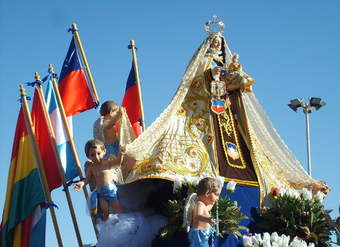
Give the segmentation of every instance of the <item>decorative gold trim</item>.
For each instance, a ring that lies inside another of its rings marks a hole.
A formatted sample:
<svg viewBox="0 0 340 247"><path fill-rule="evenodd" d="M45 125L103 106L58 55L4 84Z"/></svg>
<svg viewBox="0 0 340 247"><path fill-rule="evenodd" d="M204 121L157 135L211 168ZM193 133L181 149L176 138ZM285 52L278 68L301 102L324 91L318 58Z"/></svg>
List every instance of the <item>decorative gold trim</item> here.
<svg viewBox="0 0 340 247"><path fill-rule="evenodd" d="M209 113L210 132L207 134L207 138L212 137L211 141L213 144L211 146L213 157L214 161L213 159L214 166L216 170L215 171L216 175L219 175L219 165L217 151L216 143L216 139L214 135L211 133L216 133L213 120L211 106L211 102L209 99L208 103L208 107L210 115ZM207 70L210 69L211 62L213 59L212 55L208 60L205 66L203 74L206 75ZM205 81L204 86L208 94L209 96L210 94L208 84L207 76L205 76Z"/></svg>
<svg viewBox="0 0 340 247"><path fill-rule="evenodd" d="M209 119L210 125L210 133L207 134L207 137L208 143L210 142L210 144L212 143L213 145L210 145L210 146L212 150L213 156L214 161L213 161L215 169L215 174L218 175L219 175L219 165L217 153L216 148L216 139L214 135L211 133L215 133L213 120L211 114L210 115ZM209 142L209 137L210 139L211 137L210 141Z"/></svg>
<svg viewBox="0 0 340 247"><path fill-rule="evenodd" d="M255 187L259 187L259 183L254 181L244 180L229 178L224 178L224 180L225 182L234 181L238 184L246 185Z"/></svg>
<svg viewBox="0 0 340 247"><path fill-rule="evenodd" d="M204 68L204 72L208 70L209 68L210 70L211 63L213 60L214 59L213 56L210 56L208 59L206 64Z"/></svg>
<svg viewBox="0 0 340 247"><path fill-rule="evenodd" d="M170 152L166 152L169 157L171 164L166 163L160 156L156 157L152 159L146 160L144 160L138 164L135 170L135 174L137 173L141 174L143 173L150 172L161 173L160 168L151 165L153 162L158 161L163 167L164 168L168 169L164 171L169 171L175 173L184 175L185 174L189 174L195 176L199 175L201 173L205 170L206 170L208 162L208 153L199 145L190 144L186 143L181 143L179 144L185 146L189 147L194 148L197 150L199 157L200 162L200 166L199 170L195 171L190 170L189 168L183 167L183 165L177 162L174 157ZM147 170L150 165L152 169L145 171L146 168Z"/></svg>
<svg viewBox="0 0 340 247"><path fill-rule="evenodd" d="M240 145L238 141L238 135L236 131L234 121L231 110L230 109L228 105L229 118L233 129L234 137L239 154L242 166L234 164L233 165L233 161L230 161L229 158L225 145L226 141L224 139L222 126L223 126L220 116L222 116L225 114L219 115L217 115L219 125L220 129L220 134L223 147L224 154L227 160L229 166L240 169L246 169L246 164L243 158L243 153L240 147Z"/></svg>
<svg viewBox="0 0 340 247"><path fill-rule="evenodd" d="M147 179L160 179L170 181L172 182L176 179L172 179L167 177L157 176L151 175L149 176L140 176L137 178L124 183L124 184L128 184L142 180Z"/></svg>
<svg viewBox="0 0 340 247"><path fill-rule="evenodd" d="M244 104L242 94L240 91L240 96L239 96L241 104L243 104L241 106L243 109L246 119L245 123L246 130L250 140L251 146L249 149L250 149L251 157L253 165L258 182L260 190L260 203L261 207L264 199L264 194L265 193L264 189L263 180L261 173L258 168L259 164L256 153L254 149L254 139L255 139L249 127L248 121L247 114L244 108Z"/></svg>
<svg viewBox="0 0 340 247"><path fill-rule="evenodd" d="M168 167L170 171L172 171L176 173L186 174L190 174L196 176L203 172L206 168L208 163L208 155L202 148L197 145L189 144L185 143L181 143L181 145L188 146L194 148L196 148L200 157L199 159L201 160L201 166L199 170L197 171L192 171L189 169L185 167L180 167L183 165L178 164L170 152L167 152L170 158L170 160L173 164L177 166L179 168L177 168L172 165L166 163L162 160L160 159L163 165Z"/></svg>
<svg viewBox="0 0 340 247"><path fill-rule="evenodd" d="M226 134L230 137L232 137L233 129L232 123L232 119L230 119L230 118L226 113L222 115L223 119L225 120L225 124L223 124L224 129Z"/></svg>
<svg viewBox="0 0 340 247"><path fill-rule="evenodd" d="M172 182L176 180L168 177L157 176L153 175L148 175L150 176L141 176L136 179L135 179L123 184L128 184L145 179L159 179L166 180ZM234 179L226 178L225 177L224 182L234 181L238 184L241 185L245 185L255 187L259 187L259 184L256 182L240 180Z"/></svg>

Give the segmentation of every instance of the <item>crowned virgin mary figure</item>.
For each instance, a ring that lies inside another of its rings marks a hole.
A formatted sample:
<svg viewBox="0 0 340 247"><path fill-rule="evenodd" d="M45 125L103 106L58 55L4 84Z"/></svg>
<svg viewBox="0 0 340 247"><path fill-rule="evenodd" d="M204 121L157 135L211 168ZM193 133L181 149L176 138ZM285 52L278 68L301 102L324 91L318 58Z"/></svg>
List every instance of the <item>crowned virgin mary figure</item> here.
<svg viewBox="0 0 340 247"><path fill-rule="evenodd" d="M126 153L137 160L136 166L125 178L125 183L129 183L139 180L155 178L179 182L195 181L208 176L213 177L222 176L226 183L232 180L237 183L236 189L231 198L237 201L241 208L242 212L249 217L241 223L253 231L255 210L265 204L265 196L275 187L295 188L314 181L306 172L276 131L255 95L252 87L255 80L245 73L239 61L239 55L231 53L223 32L224 23L215 19L204 24L208 35L193 55L185 71L184 75L176 92L167 108L161 114L138 138L126 146Z"/></svg>

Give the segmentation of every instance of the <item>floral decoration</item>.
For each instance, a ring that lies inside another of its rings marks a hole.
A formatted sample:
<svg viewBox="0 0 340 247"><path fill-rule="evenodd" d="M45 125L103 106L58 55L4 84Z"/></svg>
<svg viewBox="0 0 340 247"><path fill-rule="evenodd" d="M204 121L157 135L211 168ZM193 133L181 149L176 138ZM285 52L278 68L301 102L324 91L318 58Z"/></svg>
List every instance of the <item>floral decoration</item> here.
<svg viewBox="0 0 340 247"><path fill-rule="evenodd" d="M307 244L306 241L302 240L297 237L296 237L292 239L294 240L290 241L291 237L283 234L279 236L277 232L273 232L271 235L267 232L266 232L261 235L262 234L256 234L252 236L248 236L244 235L243 238L243 246L246 247L315 247L314 243L311 243Z"/></svg>
<svg viewBox="0 0 340 247"><path fill-rule="evenodd" d="M264 207L261 213L261 221L257 223L257 227L265 231L276 232L279 234L284 234L292 238L296 237L300 240L304 240L308 244L312 243L318 246L330 246L330 241L331 229L326 220L326 212L322 203L325 193L319 192L313 195L311 191L305 188L299 191L291 189L273 188L271 193L268 199L269 207ZM296 246L308 246L306 245L293 245ZM288 247L292 245L284 245Z"/></svg>

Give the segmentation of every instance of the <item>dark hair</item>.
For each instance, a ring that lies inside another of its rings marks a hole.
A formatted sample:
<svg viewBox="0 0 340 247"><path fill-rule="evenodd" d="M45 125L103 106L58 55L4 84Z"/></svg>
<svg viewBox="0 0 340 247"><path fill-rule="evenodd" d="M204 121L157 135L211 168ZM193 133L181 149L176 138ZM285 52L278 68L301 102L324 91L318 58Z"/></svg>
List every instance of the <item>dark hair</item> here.
<svg viewBox="0 0 340 247"><path fill-rule="evenodd" d="M223 63L226 63L226 59L225 44L225 40L223 36L221 36L221 42L222 40L221 44L222 42L221 47L222 54L220 55L222 55Z"/></svg>
<svg viewBox="0 0 340 247"><path fill-rule="evenodd" d="M104 151L106 150L105 147L104 143L101 141L97 139L92 139L88 141L87 142L85 145L85 153L88 158L89 158L89 155L90 149L95 148L98 146Z"/></svg>
<svg viewBox="0 0 340 247"><path fill-rule="evenodd" d="M118 106L114 101L106 101L101 105L100 110L100 115L103 116L107 115L108 114L113 110L119 107Z"/></svg>
<svg viewBox="0 0 340 247"><path fill-rule="evenodd" d="M206 194L206 193L214 190L221 187L221 186L217 180L217 179L209 177L207 177L201 180L200 181L197 187L197 194L198 196Z"/></svg>

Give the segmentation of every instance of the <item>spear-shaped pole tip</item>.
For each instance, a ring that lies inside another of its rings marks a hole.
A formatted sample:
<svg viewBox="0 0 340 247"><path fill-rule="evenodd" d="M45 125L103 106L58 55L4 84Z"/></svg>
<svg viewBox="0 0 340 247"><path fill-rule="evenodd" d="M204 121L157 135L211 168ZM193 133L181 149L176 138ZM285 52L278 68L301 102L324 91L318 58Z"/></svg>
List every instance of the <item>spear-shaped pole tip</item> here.
<svg viewBox="0 0 340 247"><path fill-rule="evenodd" d="M77 24L73 23L72 26L71 24L72 30L77 31L78 31Z"/></svg>
<svg viewBox="0 0 340 247"><path fill-rule="evenodd" d="M20 92L21 97L22 96L26 95L25 89L22 84L20 86L19 84Z"/></svg>
<svg viewBox="0 0 340 247"><path fill-rule="evenodd" d="M49 64L49 71L52 73L54 73L54 69L52 64Z"/></svg>
<svg viewBox="0 0 340 247"><path fill-rule="evenodd" d="M36 81L40 81L40 76L38 72L35 72L34 75L34 77Z"/></svg>

